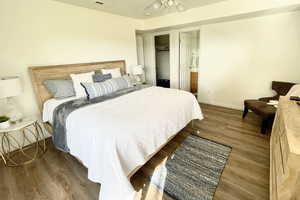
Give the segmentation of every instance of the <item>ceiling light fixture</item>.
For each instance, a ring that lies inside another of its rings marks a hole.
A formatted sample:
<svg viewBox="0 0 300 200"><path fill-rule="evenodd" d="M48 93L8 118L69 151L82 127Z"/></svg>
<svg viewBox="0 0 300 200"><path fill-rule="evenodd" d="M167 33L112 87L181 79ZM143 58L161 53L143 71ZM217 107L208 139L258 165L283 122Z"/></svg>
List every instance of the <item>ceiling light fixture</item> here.
<svg viewBox="0 0 300 200"><path fill-rule="evenodd" d="M152 6L153 6L154 9L158 9L162 6L161 2L155 1L157 2L154 2Z"/></svg>
<svg viewBox="0 0 300 200"><path fill-rule="evenodd" d="M168 3L168 7L169 5L170 7L174 5L174 1L172 0L170 0L166 3Z"/></svg>
<svg viewBox="0 0 300 200"><path fill-rule="evenodd" d="M161 10L169 10L174 8L175 9L179 12L183 12L185 9L184 5L178 0L155 0L154 2L145 8L145 15L150 16L152 13L153 12Z"/></svg>

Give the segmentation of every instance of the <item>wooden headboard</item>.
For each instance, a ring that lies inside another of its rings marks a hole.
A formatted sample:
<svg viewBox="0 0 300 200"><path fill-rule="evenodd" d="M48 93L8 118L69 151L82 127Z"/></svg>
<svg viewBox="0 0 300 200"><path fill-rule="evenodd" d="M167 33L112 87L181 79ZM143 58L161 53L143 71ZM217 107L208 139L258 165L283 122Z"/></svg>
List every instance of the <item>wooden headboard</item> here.
<svg viewBox="0 0 300 200"><path fill-rule="evenodd" d="M126 74L126 67L125 60L119 60L117 61L95 62L91 63L69 64L62 65L46 66L41 66L29 67L29 71L31 78L35 94L40 111L42 112L44 102L52 97L52 96L45 87L43 83L45 80L62 79L70 79L70 73L83 73L93 71L98 71L102 69L116 68L120 68L122 74Z"/></svg>

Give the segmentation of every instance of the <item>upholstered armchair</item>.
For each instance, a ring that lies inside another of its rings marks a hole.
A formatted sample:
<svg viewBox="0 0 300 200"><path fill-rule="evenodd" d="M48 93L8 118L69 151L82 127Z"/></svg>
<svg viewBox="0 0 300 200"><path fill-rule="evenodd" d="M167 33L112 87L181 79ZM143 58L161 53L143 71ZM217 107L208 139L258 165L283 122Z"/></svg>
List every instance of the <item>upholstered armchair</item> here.
<svg viewBox="0 0 300 200"><path fill-rule="evenodd" d="M295 85L295 83L273 81L272 84L272 88L276 93L276 95L272 97L266 97L260 98L257 100L245 100L244 103L244 107L243 118L245 118L249 110L253 111L256 114L262 117L261 133L265 134L267 130L269 124L272 124L275 116L276 110L274 106L266 104L271 100L279 100L279 96L284 96L288 93L291 88L291 87Z"/></svg>

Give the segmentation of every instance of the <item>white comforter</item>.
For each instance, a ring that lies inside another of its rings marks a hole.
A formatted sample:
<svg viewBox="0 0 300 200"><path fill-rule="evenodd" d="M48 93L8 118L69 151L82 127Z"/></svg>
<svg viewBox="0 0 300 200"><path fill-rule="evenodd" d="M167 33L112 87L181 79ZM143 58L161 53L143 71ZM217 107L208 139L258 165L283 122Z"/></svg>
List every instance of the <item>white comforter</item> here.
<svg viewBox="0 0 300 200"><path fill-rule="evenodd" d="M142 165L146 162L149 155L155 152L173 136L188 124L191 120L203 118L199 105L195 97L190 93L174 89L168 89L157 87L150 87L110 100L104 102L79 109L70 114L66 121L67 137L68 145L72 154L82 160L84 165L88 168L88 178L95 182L101 183L101 187L99 199L104 200L134 200L135 192L128 177L129 173L138 166Z"/></svg>

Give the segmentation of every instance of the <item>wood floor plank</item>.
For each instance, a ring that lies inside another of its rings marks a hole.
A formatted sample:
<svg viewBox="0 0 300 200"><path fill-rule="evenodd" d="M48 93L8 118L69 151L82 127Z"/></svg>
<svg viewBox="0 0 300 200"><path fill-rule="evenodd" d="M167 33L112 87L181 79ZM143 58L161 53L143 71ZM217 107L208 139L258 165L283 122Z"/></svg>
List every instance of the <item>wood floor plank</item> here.
<svg viewBox="0 0 300 200"><path fill-rule="evenodd" d="M12 198L11 192L10 189L10 182L9 178L10 178L7 173L4 172L4 170L0 170L0 175L1 179L0 184L0 193L2 197L3 198L9 200L13 199Z"/></svg>
<svg viewBox="0 0 300 200"><path fill-rule="evenodd" d="M138 193L138 200L173 200L169 196L161 192L157 187L150 183L151 177L153 173L182 143L189 134L197 134L200 136L232 147L232 151L226 166L223 172L213 200L269 200L269 135L264 135L260 134L260 119L250 112L245 120L241 119L242 111L204 104L201 104L205 118L204 120L194 123L194 128L200 129L200 133L195 132L190 126L186 127L132 177L131 181ZM92 182L87 179L87 170L71 156L57 151L49 139L48 150L44 157L31 164L24 167L12 168L6 168L1 162L0 169L0 200L33 200L35 199L50 200L64 199L69 200L97 200L99 195L100 185Z"/></svg>

